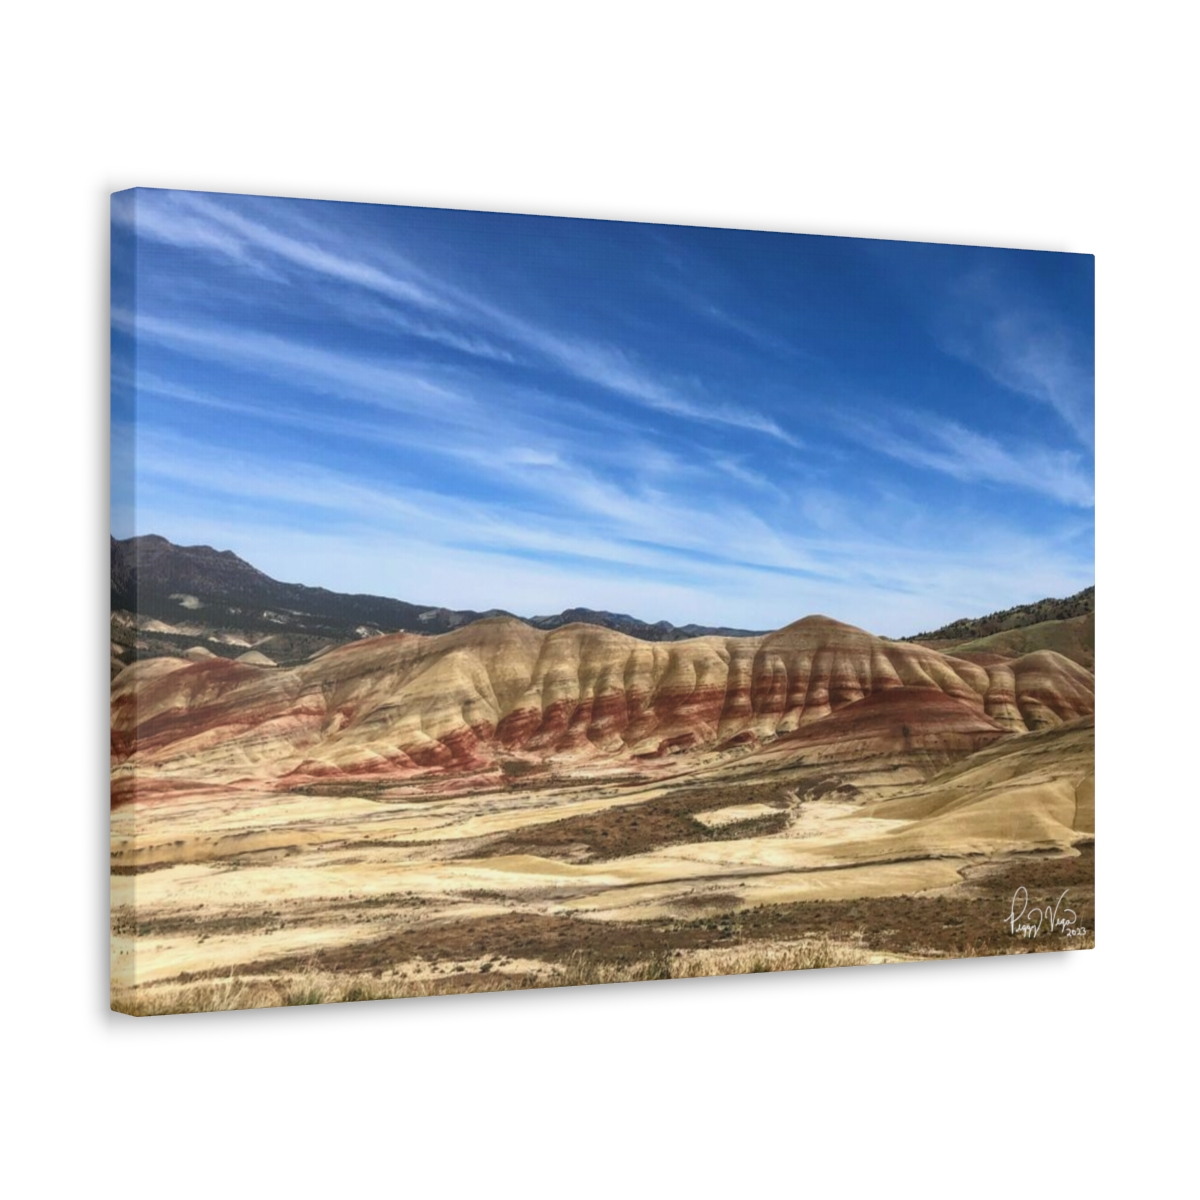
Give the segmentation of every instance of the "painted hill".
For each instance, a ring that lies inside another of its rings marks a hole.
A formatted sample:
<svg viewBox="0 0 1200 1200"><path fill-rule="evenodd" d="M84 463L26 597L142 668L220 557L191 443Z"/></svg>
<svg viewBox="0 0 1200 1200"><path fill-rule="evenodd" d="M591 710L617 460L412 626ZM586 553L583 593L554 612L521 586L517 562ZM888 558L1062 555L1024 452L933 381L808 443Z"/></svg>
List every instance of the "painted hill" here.
<svg viewBox="0 0 1200 1200"><path fill-rule="evenodd" d="M952 657L919 645L888 641L824 617L809 617L763 637L708 637L654 644L594 625L572 624L547 632L510 617L497 616L431 638L400 633L337 646L291 668L244 660L168 657L140 661L120 671L112 686L113 801L130 796L136 768L139 794L198 784L295 787L318 779L398 779L466 771L503 776L506 764L652 763L686 751L759 746L791 738L796 753L811 753L817 744L857 742L866 748L969 750L1011 734L1052 727L1094 711L1094 677L1085 669L1048 649L989 665Z"/></svg>

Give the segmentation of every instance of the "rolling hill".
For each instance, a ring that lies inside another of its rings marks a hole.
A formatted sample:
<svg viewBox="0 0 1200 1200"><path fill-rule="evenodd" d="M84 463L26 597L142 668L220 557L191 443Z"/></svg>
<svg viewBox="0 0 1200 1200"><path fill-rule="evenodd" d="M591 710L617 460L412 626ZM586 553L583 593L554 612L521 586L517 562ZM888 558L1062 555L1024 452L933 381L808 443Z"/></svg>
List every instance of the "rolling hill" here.
<svg viewBox="0 0 1200 1200"><path fill-rule="evenodd" d="M1095 613L1095 589L1094 585L1069 597L1061 599L1046 598L1034 603L995 612L983 617L959 619L936 630L921 633L902 639L911 642L950 642L962 644L1005 632L1048 622L1057 622Z"/></svg>
<svg viewBox="0 0 1200 1200"><path fill-rule="evenodd" d="M194 783L299 785L307 780L395 777L471 771L502 777L506 763L648 763L687 751L750 748L785 739L833 742L836 755L911 751L965 752L1010 733L1050 727L1094 711L1094 676L1051 650L983 666L920 646L887 641L825 617L809 617L761 638L702 637L669 644L647 643L612 630L579 623L543 632L513 618L489 618L440 636L397 634L337 646L293 668L215 658L162 657L133 664L119 674L111 687L115 800L124 796L136 773L139 789Z"/></svg>

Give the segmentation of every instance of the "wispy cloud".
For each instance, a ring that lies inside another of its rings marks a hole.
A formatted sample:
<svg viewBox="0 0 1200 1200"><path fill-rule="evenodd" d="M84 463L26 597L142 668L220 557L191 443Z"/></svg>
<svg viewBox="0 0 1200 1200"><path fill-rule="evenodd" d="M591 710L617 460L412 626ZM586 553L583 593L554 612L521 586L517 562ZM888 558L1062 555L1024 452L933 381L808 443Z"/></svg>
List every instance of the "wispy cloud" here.
<svg viewBox="0 0 1200 1200"><path fill-rule="evenodd" d="M111 214L115 224L137 231L138 235L161 243L188 248L225 258L257 274L280 278L277 273L271 272L260 258L254 255L244 239L181 204L178 193L165 193L138 191L118 193L113 196Z"/></svg>
<svg viewBox="0 0 1200 1200"><path fill-rule="evenodd" d="M711 459L712 465L717 470L740 483L780 498L787 498L783 489L769 479L766 475L747 466L743 458L717 455Z"/></svg>
<svg viewBox="0 0 1200 1200"><path fill-rule="evenodd" d="M470 357L504 363L516 363L519 357L511 350L486 337L461 326L455 327L443 321L438 321L403 310L395 305L368 298L349 298L340 296L330 300L341 316L361 325L398 332L448 348Z"/></svg>
<svg viewBox="0 0 1200 1200"><path fill-rule="evenodd" d="M961 281L955 289L953 313L945 318L941 339L945 351L973 366L1004 387L1050 407L1086 447L1094 445L1094 376L1089 349L1071 337L1055 313L1026 299L1011 299L1006 289L990 274L981 271Z"/></svg>
<svg viewBox="0 0 1200 1200"><path fill-rule="evenodd" d="M1022 316L1009 316L995 320L991 328L989 343L973 356L978 365L1001 384L1049 405L1089 448L1094 440L1094 383L1090 369L1081 364L1065 334Z"/></svg>
<svg viewBox="0 0 1200 1200"><path fill-rule="evenodd" d="M1050 498L1062 504L1088 508L1094 505L1094 477L1079 454L1039 446L1008 447L955 421L895 408L893 422L844 417L837 423L846 434L868 448L915 468L937 471L962 482L974 482L1018 487Z"/></svg>
<svg viewBox="0 0 1200 1200"><path fill-rule="evenodd" d="M192 356L212 360L227 366L269 374L317 391L401 412L427 413L432 403L443 421L454 411L474 410L473 402L454 388L397 364L323 350L298 341L255 331L246 332L214 325L198 325L113 309L112 324L148 343L157 343Z"/></svg>
<svg viewBox="0 0 1200 1200"><path fill-rule="evenodd" d="M628 353L617 347L579 338L569 338L550 333L514 316L489 307L485 311L499 327L555 362L573 376L619 394L656 411L695 421L744 429L767 435L798 448L801 442L772 418L733 402L718 400L701 400L678 385L661 379L650 373Z"/></svg>
<svg viewBox="0 0 1200 1200"><path fill-rule="evenodd" d="M665 252L666 260L680 278L673 278L657 275L652 279L653 285L670 298L689 314L700 318L714 328L734 334L739 339L783 360L810 359L818 357L812 349L780 336L765 322L738 315L712 297L712 291L719 290L711 270L706 270L681 247L673 245ZM662 245L663 239L660 233L658 240Z"/></svg>
<svg viewBox="0 0 1200 1200"><path fill-rule="evenodd" d="M387 269L259 223L195 193L140 193L136 208L119 208L114 215L123 222L136 218L139 234L225 256L258 270L274 260L416 308L430 315L453 318L463 329L450 329L397 311L392 318L407 331L474 354L503 358L510 353L494 343L495 336L520 344L574 378L598 386L652 410L690 421L749 430L798 446L799 440L772 418L734 400L700 394L696 386L667 379L645 367L626 349L590 338L548 329L486 298L447 281L436 279L391 251L386 254ZM357 301L346 310L350 317L363 310ZM378 320L381 311L367 309L367 314Z"/></svg>
<svg viewBox="0 0 1200 1200"><path fill-rule="evenodd" d="M243 262L258 263L264 254L311 272L437 311L445 309L445 304L433 291L358 259L334 253L312 241L298 239L246 217L197 193L142 191L133 208L116 208L113 216L120 221L135 219L139 235L201 250L216 251Z"/></svg>

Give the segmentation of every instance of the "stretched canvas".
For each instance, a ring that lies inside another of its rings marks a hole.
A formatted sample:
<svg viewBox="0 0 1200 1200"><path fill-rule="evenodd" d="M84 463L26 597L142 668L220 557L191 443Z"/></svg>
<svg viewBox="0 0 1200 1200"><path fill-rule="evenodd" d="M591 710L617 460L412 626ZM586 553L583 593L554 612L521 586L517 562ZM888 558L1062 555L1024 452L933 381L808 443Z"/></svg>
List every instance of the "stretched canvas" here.
<svg viewBox="0 0 1200 1200"><path fill-rule="evenodd" d="M111 884L112 1007L138 1015L503 990L1076 949L1094 946L1093 258L1089 255L136 188L112 197Z"/></svg>

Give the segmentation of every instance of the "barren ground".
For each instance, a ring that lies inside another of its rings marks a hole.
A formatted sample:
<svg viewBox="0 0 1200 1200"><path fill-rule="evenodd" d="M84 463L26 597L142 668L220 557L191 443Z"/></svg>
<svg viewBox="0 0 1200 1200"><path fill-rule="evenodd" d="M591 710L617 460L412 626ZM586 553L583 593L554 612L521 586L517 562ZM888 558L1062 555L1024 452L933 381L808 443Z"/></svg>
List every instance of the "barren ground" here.
<svg viewBox="0 0 1200 1200"><path fill-rule="evenodd" d="M113 1004L128 1011L164 1011L471 990L920 958L1078 948L1094 939L1094 842L1091 721L1002 741L941 771L895 762L862 761L847 769L716 756L646 775L576 777L547 771L491 787L313 785L300 791L182 789L167 800L123 805L112 813ZM1019 887L1039 906L1063 893L1087 935L1073 938L1043 928L1036 938L1015 937L1006 923Z"/></svg>

